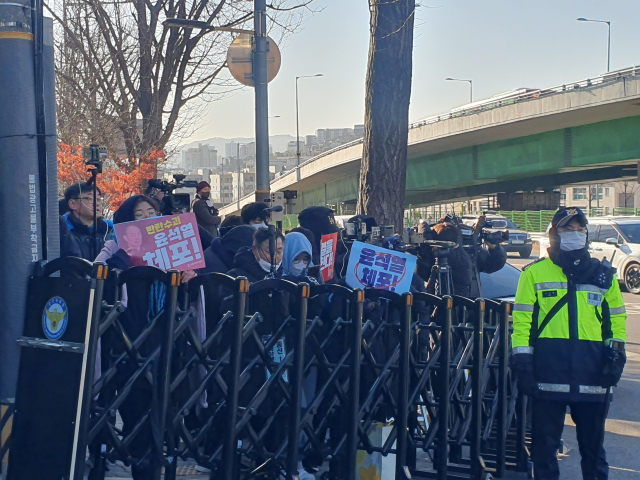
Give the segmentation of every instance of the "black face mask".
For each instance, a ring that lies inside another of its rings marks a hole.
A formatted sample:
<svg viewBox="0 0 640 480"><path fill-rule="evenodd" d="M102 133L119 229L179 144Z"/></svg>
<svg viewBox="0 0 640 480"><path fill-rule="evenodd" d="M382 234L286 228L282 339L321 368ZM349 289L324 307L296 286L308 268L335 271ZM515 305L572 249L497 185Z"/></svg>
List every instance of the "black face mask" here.
<svg viewBox="0 0 640 480"><path fill-rule="evenodd" d="M206 193L202 193L201 192L200 197L203 199L207 200L209 198L210 194L209 192L204 192Z"/></svg>

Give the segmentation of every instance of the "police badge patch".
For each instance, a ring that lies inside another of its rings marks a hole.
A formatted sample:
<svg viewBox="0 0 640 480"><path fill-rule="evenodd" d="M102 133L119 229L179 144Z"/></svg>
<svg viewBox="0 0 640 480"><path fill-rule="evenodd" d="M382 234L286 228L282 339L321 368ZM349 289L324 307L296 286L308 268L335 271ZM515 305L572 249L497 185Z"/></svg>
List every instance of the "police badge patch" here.
<svg viewBox="0 0 640 480"><path fill-rule="evenodd" d="M601 306L602 304L602 295L598 293L588 293L588 304L594 306Z"/></svg>
<svg viewBox="0 0 640 480"><path fill-rule="evenodd" d="M56 296L51 298L47 303L43 311L43 330L46 337L53 340L59 339L66 331L68 319L68 310L65 301L60 297Z"/></svg>

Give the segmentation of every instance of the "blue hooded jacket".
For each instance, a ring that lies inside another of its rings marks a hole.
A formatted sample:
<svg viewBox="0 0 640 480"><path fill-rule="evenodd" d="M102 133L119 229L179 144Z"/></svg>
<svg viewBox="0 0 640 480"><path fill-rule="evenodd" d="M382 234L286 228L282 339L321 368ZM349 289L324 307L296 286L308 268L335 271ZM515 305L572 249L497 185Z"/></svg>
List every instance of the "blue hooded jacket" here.
<svg viewBox="0 0 640 480"><path fill-rule="evenodd" d="M302 253L307 253L311 260L312 252L312 246L306 236L301 233L295 232L285 235L285 245L283 253L282 267L284 275L293 275L291 272L291 267L296 257ZM311 262L308 266L314 266Z"/></svg>

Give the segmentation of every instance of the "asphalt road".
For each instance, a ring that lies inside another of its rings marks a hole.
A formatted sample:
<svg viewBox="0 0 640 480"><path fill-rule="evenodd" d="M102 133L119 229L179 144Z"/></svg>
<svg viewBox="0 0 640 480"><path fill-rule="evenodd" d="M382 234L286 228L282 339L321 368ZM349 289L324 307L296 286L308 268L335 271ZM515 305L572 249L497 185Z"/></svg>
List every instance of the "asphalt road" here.
<svg viewBox="0 0 640 480"><path fill-rule="evenodd" d="M628 315L627 324L627 362L624 374L620 383L614 390L614 397L606 424L605 447L610 468L610 480L638 480L640 476L640 304L640 296L623 292ZM575 428L570 416L566 416L564 435L565 453L560 459L561 479L581 479L580 456L575 435ZM509 263L521 269L536 258L522 259L516 254L509 254ZM511 474L508 479L524 479L527 475L519 474Z"/></svg>

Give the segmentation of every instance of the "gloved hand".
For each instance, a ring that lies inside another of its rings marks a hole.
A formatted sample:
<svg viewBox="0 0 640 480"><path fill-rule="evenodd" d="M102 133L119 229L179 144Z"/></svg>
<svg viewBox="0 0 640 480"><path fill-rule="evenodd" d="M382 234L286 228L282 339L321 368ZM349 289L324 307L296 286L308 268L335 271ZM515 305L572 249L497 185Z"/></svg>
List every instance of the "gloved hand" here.
<svg viewBox="0 0 640 480"><path fill-rule="evenodd" d="M533 364L533 355L526 353L520 353L518 354L512 355L512 369L514 372L518 381L518 389L524 394L530 396L534 396L537 391L537 383L535 379Z"/></svg>
<svg viewBox="0 0 640 480"><path fill-rule="evenodd" d="M603 358L603 369L601 377L601 386L604 388L612 387L617 385L622 375L626 361L626 354L623 348L617 348L610 346L604 347Z"/></svg>

